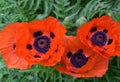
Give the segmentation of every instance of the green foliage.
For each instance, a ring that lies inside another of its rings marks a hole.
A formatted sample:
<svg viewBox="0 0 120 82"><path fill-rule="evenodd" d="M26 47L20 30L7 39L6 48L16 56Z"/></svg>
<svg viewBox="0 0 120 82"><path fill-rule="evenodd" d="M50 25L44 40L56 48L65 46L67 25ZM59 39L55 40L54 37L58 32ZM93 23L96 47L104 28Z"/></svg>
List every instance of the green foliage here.
<svg viewBox="0 0 120 82"><path fill-rule="evenodd" d="M80 6L80 0L77 0L76 3L72 4L71 4L69 0L55 0L54 8L53 13L54 13L56 17L61 19L62 17L62 19L68 16L70 17L74 17L74 16L78 15L79 12L81 7Z"/></svg>
<svg viewBox="0 0 120 82"><path fill-rule="evenodd" d="M87 21L89 21L93 18L107 14L112 16L114 20L119 21L120 21L120 0L0 0L0 29L4 29L2 28L7 24L17 21L19 22L24 21L29 21L38 19L42 19L48 16L53 16L59 19L64 26L68 29L68 35L75 35L75 34L77 27ZM106 74L101 78L93 78L89 79L87 78L77 78L69 76L65 74L61 74L51 67L45 67L38 65L32 67L32 68L25 70L11 69L7 69L2 59L0 59L0 82L120 82L120 58L116 57L113 57L109 64L109 68ZM79 23L80 21L80 25Z"/></svg>
<svg viewBox="0 0 120 82"><path fill-rule="evenodd" d="M89 20L93 18L97 13L99 17L100 16L104 14L105 13L101 11L103 11L103 9L107 9L111 7L110 6L107 2L100 0L91 0L90 2L86 4L84 8L81 10L80 15L81 16L83 16L87 18L87 20Z"/></svg>

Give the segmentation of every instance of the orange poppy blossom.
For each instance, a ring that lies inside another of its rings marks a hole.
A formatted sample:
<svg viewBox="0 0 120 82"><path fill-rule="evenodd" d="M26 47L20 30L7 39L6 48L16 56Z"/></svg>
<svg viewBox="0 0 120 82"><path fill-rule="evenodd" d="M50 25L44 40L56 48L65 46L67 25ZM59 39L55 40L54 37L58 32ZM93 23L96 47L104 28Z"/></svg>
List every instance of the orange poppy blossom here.
<svg viewBox="0 0 120 82"><path fill-rule="evenodd" d="M63 40L63 36L65 35L66 31L66 30L58 20L53 17L49 16L51 17L46 18L42 20L36 20L29 22L29 28L25 28L18 32L17 35L17 36L21 37L17 40L16 46L20 46L16 49L18 51L16 52L18 56L23 57L30 63L34 64L38 64L38 63L44 66L52 66L54 65L61 60L61 57L64 51Z"/></svg>
<svg viewBox="0 0 120 82"><path fill-rule="evenodd" d="M23 58L20 57L16 55L16 49L17 45L16 47L16 41L19 37L20 36L16 36L16 33L20 30L18 29L23 29L21 28L26 27L27 23L24 22L20 23L16 22L11 24L6 25L4 29L0 31L0 52L4 60L7 67L10 68L11 68L26 69L30 67L30 66L27 61Z"/></svg>
<svg viewBox="0 0 120 82"><path fill-rule="evenodd" d="M84 44L90 47L100 54L102 56L105 58L110 58L112 56L120 56L120 24L118 22L114 21L113 21L111 17L107 15L100 17L94 19L89 22L88 22L82 26L79 27L77 31L77 36L81 41Z"/></svg>
<svg viewBox="0 0 120 82"><path fill-rule="evenodd" d="M95 77L102 77L104 75L108 68L108 59L106 59L101 56L97 53L93 51L90 47L86 46L85 45L81 43L79 39L73 36L67 36L64 38L64 42L65 50L64 55L62 57L61 62L57 65L55 67L59 72L68 74L69 75L77 77L88 77L86 78Z"/></svg>

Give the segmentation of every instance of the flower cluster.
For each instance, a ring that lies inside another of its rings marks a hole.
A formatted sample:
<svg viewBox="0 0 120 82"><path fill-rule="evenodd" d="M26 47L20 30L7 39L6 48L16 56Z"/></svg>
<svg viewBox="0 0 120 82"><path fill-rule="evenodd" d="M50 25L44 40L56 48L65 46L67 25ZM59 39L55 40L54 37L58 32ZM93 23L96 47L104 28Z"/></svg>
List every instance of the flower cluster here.
<svg viewBox="0 0 120 82"><path fill-rule="evenodd" d="M45 19L41 20L37 20L29 22L20 22L22 23L17 22L10 24L6 25L4 29L0 31L0 53L1 53L7 67L10 68L14 68L21 69L21 70L29 68L33 65L39 64L45 66L52 66L60 72L65 73L72 76L79 77L89 77L87 78L94 77L102 77L106 72L108 68L108 63L112 56L120 56L120 24L112 19L110 16L105 15L105 16L97 18L94 19L79 27L77 30L76 36L67 36L65 27L55 18L53 17L49 17Z"/></svg>

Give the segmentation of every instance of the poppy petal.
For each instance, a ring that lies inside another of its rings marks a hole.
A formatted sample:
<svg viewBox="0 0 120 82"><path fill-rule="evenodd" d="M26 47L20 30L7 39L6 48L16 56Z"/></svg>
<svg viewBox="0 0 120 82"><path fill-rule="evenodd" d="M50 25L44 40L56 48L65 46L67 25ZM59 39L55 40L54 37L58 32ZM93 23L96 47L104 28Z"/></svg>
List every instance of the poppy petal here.
<svg viewBox="0 0 120 82"><path fill-rule="evenodd" d="M119 48L120 50L120 45L119 41L120 41L119 39L120 35L120 24L115 21L113 21L111 17L106 15L105 16L93 19L92 21L88 22L82 26L79 27L77 31L77 36L81 41L84 45L91 47L94 51L98 52L99 54L105 58L109 58L108 59L112 56L120 56L120 52Z"/></svg>
<svg viewBox="0 0 120 82"><path fill-rule="evenodd" d="M57 65L55 67L59 72L68 74L69 75L77 77L89 77L87 78L96 77L102 77L104 75L108 68L108 59L106 59L101 56L97 53L93 51L90 47L86 46L83 44L81 42L77 37L70 36L66 36L64 39L65 52L64 55L63 55L60 63L65 65L61 66ZM73 60L74 63L72 63L71 58L74 58L74 62ZM70 57L66 55L71 54ZM83 55L85 56L82 56Z"/></svg>
<svg viewBox="0 0 120 82"><path fill-rule="evenodd" d="M23 58L20 58L20 57L16 55L16 39L20 37L16 37L16 33L19 32L17 31L26 25L26 23L22 23L14 22L16 23L9 24L6 26L5 27L1 32L0 30L0 51L7 67L10 68L26 69L30 66L29 65L27 61Z"/></svg>
<svg viewBox="0 0 120 82"><path fill-rule="evenodd" d="M15 45L20 46L17 49L17 55L21 56L19 57L23 57L29 62L35 64L40 63L41 65L48 66L52 66L56 64L56 63L60 61L62 54L63 52L64 54L63 38L65 34L66 30L62 24L60 24L60 23L56 18L52 17L47 17L49 18L46 18L42 20L37 20L29 22L28 28L25 28L17 33L17 36L20 36L21 38L17 40L17 44ZM25 35L21 33L24 32L25 34ZM24 52L23 54L21 53Z"/></svg>

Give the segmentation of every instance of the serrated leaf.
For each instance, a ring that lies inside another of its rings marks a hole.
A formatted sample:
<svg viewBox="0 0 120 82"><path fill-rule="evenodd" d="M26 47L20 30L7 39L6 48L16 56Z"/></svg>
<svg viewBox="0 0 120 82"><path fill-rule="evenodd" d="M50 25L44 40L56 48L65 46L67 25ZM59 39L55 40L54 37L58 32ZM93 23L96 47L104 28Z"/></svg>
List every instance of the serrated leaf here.
<svg viewBox="0 0 120 82"><path fill-rule="evenodd" d="M64 16L64 15L59 13L55 11L53 11L57 17L59 17L63 18Z"/></svg>
<svg viewBox="0 0 120 82"><path fill-rule="evenodd" d="M70 5L70 2L67 2L63 5L66 6Z"/></svg>
<svg viewBox="0 0 120 82"><path fill-rule="evenodd" d="M56 0L54 1L58 4L62 4L61 3L62 0Z"/></svg>
<svg viewBox="0 0 120 82"><path fill-rule="evenodd" d="M61 9L58 5L54 4L54 8L55 7L57 11L62 11L62 7Z"/></svg>
<svg viewBox="0 0 120 82"><path fill-rule="evenodd" d="M34 8L34 10L35 10L39 9L40 3L41 5L41 0L36 0L36 4Z"/></svg>
<svg viewBox="0 0 120 82"><path fill-rule="evenodd" d="M80 7L77 11L70 15L68 16L72 17L76 16L80 10L79 11Z"/></svg>
<svg viewBox="0 0 120 82"><path fill-rule="evenodd" d="M67 8L66 7L66 12L68 12L74 8L74 4L73 6L71 6Z"/></svg>
<svg viewBox="0 0 120 82"><path fill-rule="evenodd" d="M24 0L22 4L21 2L22 6L23 4L22 8L25 8L28 3L29 0Z"/></svg>
<svg viewBox="0 0 120 82"><path fill-rule="evenodd" d="M30 3L28 10L31 10L32 9L34 4L34 0L31 0Z"/></svg>

